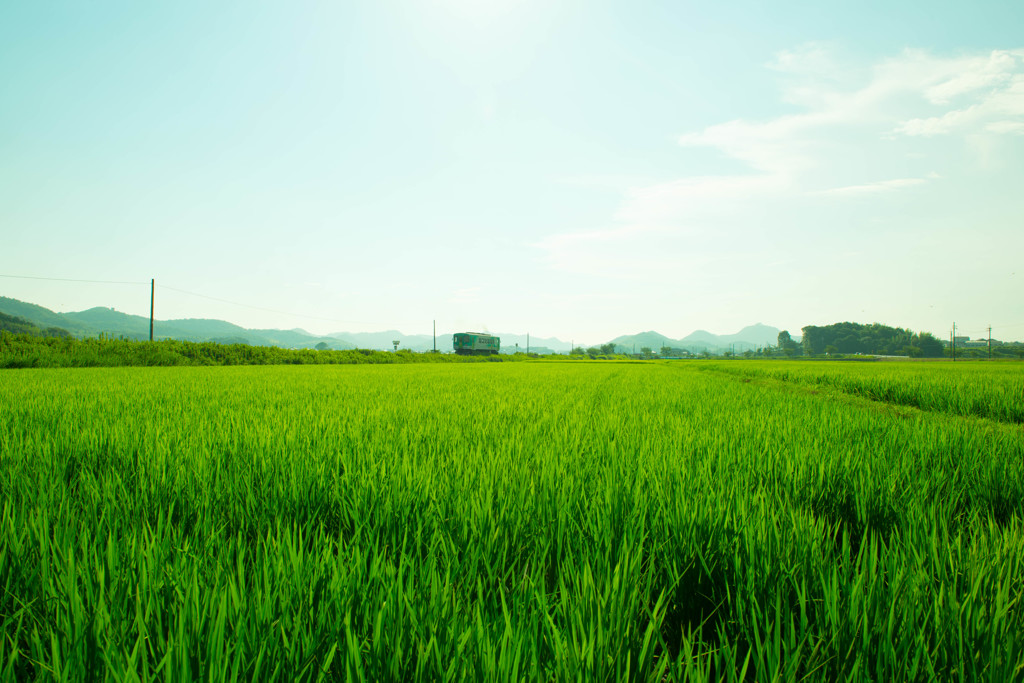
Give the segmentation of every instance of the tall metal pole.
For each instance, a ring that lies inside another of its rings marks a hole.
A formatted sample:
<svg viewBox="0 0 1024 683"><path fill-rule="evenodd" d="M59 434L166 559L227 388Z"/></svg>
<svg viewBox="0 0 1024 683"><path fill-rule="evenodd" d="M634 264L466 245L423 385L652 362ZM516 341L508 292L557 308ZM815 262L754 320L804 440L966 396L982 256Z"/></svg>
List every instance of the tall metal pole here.
<svg viewBox="0 0 1024 683"><path fill-rule="evenodd" d="M154 310L155 288L155 277L151 281L151 304L150 327L150 332L149 339L152 343L154 335Z"/></svg>

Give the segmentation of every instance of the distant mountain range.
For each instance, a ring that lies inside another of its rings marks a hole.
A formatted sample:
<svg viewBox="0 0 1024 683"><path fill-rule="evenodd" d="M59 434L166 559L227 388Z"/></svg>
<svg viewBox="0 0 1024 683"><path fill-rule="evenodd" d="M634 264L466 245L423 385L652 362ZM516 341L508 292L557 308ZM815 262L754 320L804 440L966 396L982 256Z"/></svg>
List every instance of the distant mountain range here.
<svg viewBox="0 0 1024 683"><path fill-rule="evenodd" d="M426 351L434 349L434 337L421 334L407 335L395 330L366 333L339 332L326 335L314 335L304 330L248 329L220 320L204 319L155 320L154 335L157 339L173 339L202 342L233 343L290 348L312 348L322 344L331 349L393 349L395 340L399 341L399 349ZM61 328L78 337L94 337L100 334L137 339L149 339L149 318L123 313L110 308L98 307L79 312L57 313L44 307L0 296L0 313L20 318L41 329ZM714 353L732 349L738 352L776 343L780 329L758 323L730 335L715 335L700 329L681 339L673 339L653 331L621 336L611 340L619 353L639 352L642 347L649 347L656 352L665 346L697 353L705 351ZM512 353L517 350L541 353L567 353L573 345L556 338L547 338L507 333L496 333L501 339L502 352ZM437 350L450 352L452 331L437 335Z"/></svg>
<svg viewBox="0 0 1024 683"><path fill-rule="evenodd" d="M158 339L174 339L190 341L210 341L228 344L235 343L292 348L311 348L322 342L332 349L356 349L356 344L331 336L318 336L300 329L288 330L265 330L244 328L221 320L203 319L164 320L156 320L154 326L154 337ZM78 337L105 335L138 339L149 339L149 318L120 312L110 308L98 307L79 312L56 313L41 306L0 296L0 312L25 319L42 328L59 327Z"/></svg>
<svg viewBox="0 0 1024 683"><path fill-rule="evenodd" d="M673 339L653 331L621 336L611 340L616 346L616 352L631 352L634 347L638 351L643 347L648 347L657 352L665 346L697 353L707 351L712 353L727 350L739 352L777 344L780 330L774 327L758 323L745 327L735 334L718 335L702 330L698 330L680 339ZM798 341L800 337L793 337Z"/></svg>

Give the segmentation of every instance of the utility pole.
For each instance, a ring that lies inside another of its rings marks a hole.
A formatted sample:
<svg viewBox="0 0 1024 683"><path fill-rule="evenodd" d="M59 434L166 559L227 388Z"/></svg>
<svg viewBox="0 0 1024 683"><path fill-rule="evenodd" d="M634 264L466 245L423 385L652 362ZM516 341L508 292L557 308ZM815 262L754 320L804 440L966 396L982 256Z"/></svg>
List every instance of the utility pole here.
<svg viewBox="0 0 1024 683"><path fill-rule="evenodd" d="M150 332L149 339L152 343L154 335L154 310L155 288L155 278L151 278L151 304L150 327Z"/></svg>
<svg viewBox="0 0 1024 683"><path fill-rule="evenodd" d="M991 324L988 327L988 357L991 361L992 353L992 347L991 328Z"/></svg>

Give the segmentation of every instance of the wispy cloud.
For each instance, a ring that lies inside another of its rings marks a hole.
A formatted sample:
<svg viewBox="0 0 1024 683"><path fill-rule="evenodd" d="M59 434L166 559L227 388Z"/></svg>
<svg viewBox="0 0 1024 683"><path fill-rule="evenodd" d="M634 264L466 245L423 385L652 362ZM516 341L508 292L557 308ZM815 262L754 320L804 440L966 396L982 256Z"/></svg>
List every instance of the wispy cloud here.
<svg viewBox="0 0 1024 683"><path fill-rule="evenodd" d="M766 67L780 80L779 99L801 110L761 121L734 119L678 136L680 146L713 148L746 166L747 172L727 175L688 177L633 187L623 192L622 203L606 228L546 237L537 243L551 267L580 271L590 265L595 273L608 268L610 260L638 238L662 235L688 236L704 231L741 205L754 204L748 215L761 215L756 203L787 201L796 205L808 196L869 197L924 186L931 176L925 173L883 180L896 162L906 169L954 156L929 148L915 149L913 141L955 135L973 138L1024 134L1024 49L998 50L984 53L941 56L922 50L909 50L871 64L844 64L828 44L812 43L779 53Z"/></svg>
<svg viewBox="0 0 1024 683"><path fill-rule="evenodd" d="M477 286L458 289L453 292L450 298L450 302L458 304L468 304L478 302L483 288Z"/></svg>
<svg viewBox="0 0 1024 683"><path fill-rule="evenodd" d="M804 50L784 52L771 68L791 77L781 93L782 100L803 105L807 111L762 122L735 120L712 126L700 132L682 135L679 143L714 147L760 171L790 174L822 165L817 141L841 128L874 129L880 139L885 129L908 135L932 135L970 127L991 132L1017 132L1017 123L1024 122L1024 50L1000 50L985 55L950 58L935 57L924 51L908 50L897 57L883 60L872 68L867 82L859 87L846 87L827 76L822 64L832 64L821 46L815 43ZM965 106L949 109L938 115L910 118L900 115L908 108L931 109L962 100Z"/></svg>
<svg viewBox="0 0 1024 683"><path fill-rule="evenodd" d="M1001 134L1024 135L1024 121L997 121L986 125L986 131L994 133Z"/></svg>
<svg viewBox="0 0 1024 683"><path fill-rule="evenodd" d="M901 178L856 185L845 186L816 192L815 194L823 196L837 196L844 197L883 193L920 185L927 181L923 178Z"/></svg>
<svg viewBox="0 0 1024 683"><path fill-rule="evenodd" d="M1024 74L1014 76L1001 86L990 90L977 99L975 103L965 107L950 110L940 115L927 117L911 118L896 126L895 132L912 136L935 136L981 129L994 134L1019 133L1024 123Z"/></svg>

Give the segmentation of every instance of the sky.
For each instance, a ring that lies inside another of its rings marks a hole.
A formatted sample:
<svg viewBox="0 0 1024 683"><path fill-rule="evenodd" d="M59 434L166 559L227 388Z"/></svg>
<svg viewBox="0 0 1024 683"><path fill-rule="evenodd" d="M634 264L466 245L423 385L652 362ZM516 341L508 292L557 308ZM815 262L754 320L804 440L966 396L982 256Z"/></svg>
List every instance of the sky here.
<svg viewBox="0 0 1024 683"><path fill-rule="evenodd" d="M699 328L723 335L758 322L790 330L842 321L875 322L948 336L952 324L969 337L1024 338L1024 2L613 2L602 0L375 0L371 2L13 2L0 5L0 276L0 294L66 312L101 306L148 316L153 278L156 319L219 318L250 328L302 328L318 334L396 329L408 334L476 329L598 342L650 329L677 339Z"/></svg>

